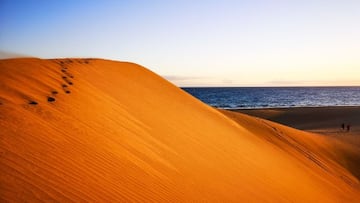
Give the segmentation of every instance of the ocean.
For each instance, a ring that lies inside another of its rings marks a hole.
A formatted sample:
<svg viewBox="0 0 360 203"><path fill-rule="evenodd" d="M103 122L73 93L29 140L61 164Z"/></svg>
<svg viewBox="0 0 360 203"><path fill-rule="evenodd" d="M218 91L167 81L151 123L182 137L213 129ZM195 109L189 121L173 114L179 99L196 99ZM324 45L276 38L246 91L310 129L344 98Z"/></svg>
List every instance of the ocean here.
<svg viewBox="0 0 360 203"><path fill-rule="evenodd" d="M360 87L200 87L196 88L182 88L182 89L211 106L224 109L242 109L265 108L305 107L318 107L341 106L360 106Z"/></svg>

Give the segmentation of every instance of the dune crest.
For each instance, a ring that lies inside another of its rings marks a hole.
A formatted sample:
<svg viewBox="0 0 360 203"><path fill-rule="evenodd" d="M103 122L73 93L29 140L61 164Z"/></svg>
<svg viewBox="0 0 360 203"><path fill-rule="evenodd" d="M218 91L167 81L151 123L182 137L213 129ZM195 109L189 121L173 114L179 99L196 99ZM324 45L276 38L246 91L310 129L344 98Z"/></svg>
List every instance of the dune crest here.
<svg viewBox="0 0 360 203"><path fill-rule="evenodd" d="M0 199L5 202L18 201L90 201L94 202L145 201L163 202L186 201L235 201L252 202L256 201L289 202L334 202L359 201L359 181L343 167L329 158L318 149L321 138L314 138L304 132L278 126L274 123L261 121L248 117L233 117L218 111L204 104L150 71L136 64L96 59L57 59L47 60L30 58L25 59L0 60L0 165Z"/></svg>

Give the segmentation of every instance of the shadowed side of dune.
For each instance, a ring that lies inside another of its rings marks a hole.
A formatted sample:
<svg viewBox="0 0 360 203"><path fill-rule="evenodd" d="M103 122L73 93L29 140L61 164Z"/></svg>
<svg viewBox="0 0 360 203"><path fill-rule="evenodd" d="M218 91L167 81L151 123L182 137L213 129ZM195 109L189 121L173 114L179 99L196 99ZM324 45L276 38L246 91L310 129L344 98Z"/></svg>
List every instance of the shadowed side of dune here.
<svg viewBox="0 0 360 203"><path fill-rule="evenodd" d="M360 107L350 106L346 107L322 107L290 108L270 109L236 110L236 111L250 115L266 119L299 129L322 134L322 139L326 140L328 148L323 150L326 155L346 168L360 181L360 128L359 130L360 122L358 118L360 114ZM341 123L351 123L351 130L341 129ZM239 114L235 114L228 112L225 113L237 116L242 116ZM319 144L319 148L321 148L321 144Z"/></svg>
<svg viewBox="0 0 360 203"><path fill-rule="evenodd" d="M274 139L273 124L250 121L240 124L199 101L150 71L136 64L95 59L56 59L52 60L30 59L0 60L0 125L1 129L0 152L1 171L0 176L0 198L4 201L149 201L163 202L186 201L273 201L277 202L298 201L315 201L328 202L353 201L358 199L358 181L341 166L322 155L312 151L307 145L291 145L281 142L270 142L258 136L261 134L269 139ZM301 142L312 144L311 139L303 138ZM301 136L301 132L296 132L296 136Z"/></svg>

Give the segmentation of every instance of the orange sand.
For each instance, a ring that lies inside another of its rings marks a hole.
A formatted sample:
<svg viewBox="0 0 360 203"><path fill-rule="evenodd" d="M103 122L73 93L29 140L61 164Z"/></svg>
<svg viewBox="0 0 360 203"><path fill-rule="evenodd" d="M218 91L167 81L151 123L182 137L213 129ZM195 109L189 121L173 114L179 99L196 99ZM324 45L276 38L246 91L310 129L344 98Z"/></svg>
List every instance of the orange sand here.
<svg viewBox="0 0 360 203"><path fill-rule="evenodd" d="M294 108L263 109L243 110L236 110L234 111L245 113L250 115L267 119L310 132L314 132L322 134L323 136L331 146L331 150L327 150L328 157L330 157L337 162L349 170L356 177L360 180L360 116L360 107L352 106L347 107L316 107ZM341 129L341 123L351 124L351 128L350 131ZM241 114L232 114L236 116L241 116Z"/></svg>
<svg viewBox="0 0 360 203"><path fill-rule="evenodd" d="M332 147L324 137L248 116L221 112L204 104L145 68L129 63L90 59L71 59L45 60L30 58L26 59L0 60L0 201L10 202L15 201L68 201L117 202L121 201L164 202L189 201L236 202L349 202L360 201L359 182L348 169L335 161L330 155ZM46 101L49 96L56 98L54 102ZM30 100L39 103L36 105L28 104Z"/></svg>

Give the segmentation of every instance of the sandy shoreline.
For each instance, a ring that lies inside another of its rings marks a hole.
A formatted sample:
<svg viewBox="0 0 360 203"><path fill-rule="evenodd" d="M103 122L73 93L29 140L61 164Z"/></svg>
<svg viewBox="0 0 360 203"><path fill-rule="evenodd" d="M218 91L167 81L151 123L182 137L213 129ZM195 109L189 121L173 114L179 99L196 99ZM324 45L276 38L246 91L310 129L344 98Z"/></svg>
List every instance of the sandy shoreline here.
<svg viewBox="0 0 360 203"><path fill-rule="evenodd" d="M336 151L341 154L347 154L348 159L345 164L353 173L356 177L360 178L359 168L360 158L360 106L348 106L344 107L309 107L287 108L262 109L242 110L234 110L234 111L262 118L289 126L294 128L324 135L335 142L337 147L344 145L352 147L338 148ZM350 131L346 131L346 124L350 124ZM345 125L345 130L343 130L341 126L343 122Z"/></svg>
<svg viewBox="0 0 360 203"><path fill-rule="evenodd" d="M360 135L360 106L339 106L335 107L305 107L283 108L250 109L240 109L232 110L230 111L238 112L262 118L283 124L292 127L303 130L325 134L330 135ZM346 125L350 124L350 131L342 130L341 127L342 123L344 123L346 129Z"/></svg>
<svg viewBox="0 0 360 203"><path fill-rule="evenodd" d="M324 145L325 149L329 149L332 159L344 166L356 176L359 181L360 177L359 169L360 167L360 117L360 107L351 106L353 107L310 107L288 108L258 109L234 110L230 111L226 110L219 110L227 116L244 126L249 126L250 122L249 122L244 125L244 120L256 117L261 118L295 128L312 133L316 133L322 137L326 142L331 143L329 147ZM341 126L342 122L351 124L350 131L342 130ZM295 135L295 137L299 138L306 135ZM311 137L316 137L317 135L310 133ZM338 158L339 155L343 156L342 158ZM244 115L249 115L249 117Z"/></svg>

